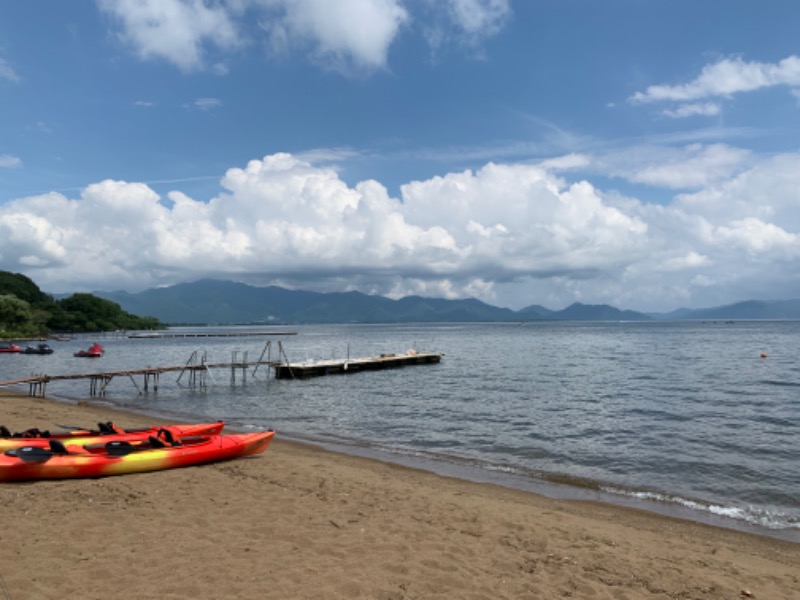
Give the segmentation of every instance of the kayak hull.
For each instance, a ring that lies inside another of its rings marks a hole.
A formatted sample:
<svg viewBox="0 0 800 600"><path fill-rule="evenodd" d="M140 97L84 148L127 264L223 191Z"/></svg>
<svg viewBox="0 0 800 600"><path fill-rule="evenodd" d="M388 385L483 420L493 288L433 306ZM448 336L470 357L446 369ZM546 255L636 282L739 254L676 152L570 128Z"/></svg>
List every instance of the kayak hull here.
<svg viewBox="0 0 800 600"><path fill-rule="evenodd" d="M7 453L0 454L0 481L16 481L54 479L89 478L156 471L197 465L254 455L265 451L274 437L273 431L255 433L206 436L186 440L184 445L174 447L141 449L122 456L111 455L104 447L88 451L70 444L66 447L71 451L66 455L52 454L41 460L25 460L15 455L20 449L12 450L12 456Z"/></svg>
<svg viewBox="0 0 800 600"><path fill-rule="evenodd" d="M123 433L103 433L92 431L81 431L50 435L46 437L10 437L0 438L0 452L25 446L33 446L45 448L49 448L49 439L57 440L70 445L83 446L93 444L102 444L113 441L129 441L145 440L152 435L157 435L159 430L166 429L175 436L181 437L203 435L217 435L221 433L225 424L223 420L218 422L191 424L183 424L151 427L145 429L127 430Z"/></svg>

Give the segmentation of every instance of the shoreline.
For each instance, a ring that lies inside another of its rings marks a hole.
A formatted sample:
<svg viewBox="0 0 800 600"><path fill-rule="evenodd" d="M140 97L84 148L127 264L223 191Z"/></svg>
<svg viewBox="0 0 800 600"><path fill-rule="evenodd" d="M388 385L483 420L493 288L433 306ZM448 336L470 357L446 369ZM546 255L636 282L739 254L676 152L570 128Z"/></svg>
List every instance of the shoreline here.
<svg viewBox="0 0 800 600"><path fill-rule="evenodd" d="M0 593L14 600L58 598L74 593L86 598L107 598L111 588L139 597L211 599L223 595L240 598L484 598L559 597L628 598L795 598L800 585L800 544L619 506L581 500L559 500L490 483L479 483L378 460L333 452L317 446L281 439L278 431L274 442L263 455L222 463L127 476L0 485L4 506L0 520ZM75 404L0 392L1 422L12 429L114 420L128 427L157 423L165 420L82 401Z"/></svg>
<svg viewBox="0 0 800 600"><path fill-rule="evenodd" d="M554 500L585 501L650 512L654 514L775 539L800 544L800 530L788 529L776 529L711 511L708 506L705 510L692 506L690 501L678 498L662 500L609 491L598 482L590 482L591 486L582 486L557 473L553 478L529 476L521 473L491 470L467 461L462 462L424 455L409 455L370 445L304 437L289 434L281 437L285 441L292 442L326 451L399 465L469 482L490 484L534 494ZM123 416L130 415L147 419L155 419L162 423L191 421L192 417L149 412L98 397L90 399L79 399L48 394L45 399L52 402L70 405L90 405L98 409L116 412ZM226 431L249 431L250 426L227 424ZM24 395L18 390L12 392L0 388L0 394ZM690 503L685 505L680 500Z"/></svg>
<svg viewBox="0 0 800 600"><path fill-rule="evenodd" d="M589 502L642 511L657 515L779 540L800 545L800 531L793 529L774 529L746 521L668 500L661 501L651 498L612 492L592 482L590 486L581 486L574 483L561 481L564 477L538 478L514 472L491 470L465 462L455 462L434 457L406 455L370 446L284 436L284 441L313 446L329 452L344 454L429 472L441 476L474 483L494 485L540 496L555 501Z"/></svg>

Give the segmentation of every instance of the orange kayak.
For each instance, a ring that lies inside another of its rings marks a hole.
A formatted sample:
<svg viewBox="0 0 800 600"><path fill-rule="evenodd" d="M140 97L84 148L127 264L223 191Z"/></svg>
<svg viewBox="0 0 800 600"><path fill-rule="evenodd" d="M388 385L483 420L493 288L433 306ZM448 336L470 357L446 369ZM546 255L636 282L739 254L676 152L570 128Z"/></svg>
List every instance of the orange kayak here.
<svg viewBox="0 0 800 600"><path fill-rule="evenodd" d="M194 424L180 424L139 429L122 429L110 422L106 423L99 423L99 430L75 430L63 433L52 434L48 431L43 432L37 429L31 429L21 433L12 434L4 427L0 426L0 452L24 446L32 446L48 448L51 439L60 441L65 444L81 446L92 444L105 443L112 441L126 441L147 440L150 435L158 436L159 431L167 431L174 436L216 435L221 433L225 424L224 420L215 422Z"/></svg>
<svg viewBox="0 0 800 600"><path fill-rule="evenodd" d="M8 450L0 455L0 481L11 481L97 477L162 470L226 460L258 454L265 451L274 437L274 431L253 433L186 437L171 447L159 447L163 444L156 437L151 437L145 442L133 443L119 440L85 447L53 441L49 447L25 446Z"/></svg>

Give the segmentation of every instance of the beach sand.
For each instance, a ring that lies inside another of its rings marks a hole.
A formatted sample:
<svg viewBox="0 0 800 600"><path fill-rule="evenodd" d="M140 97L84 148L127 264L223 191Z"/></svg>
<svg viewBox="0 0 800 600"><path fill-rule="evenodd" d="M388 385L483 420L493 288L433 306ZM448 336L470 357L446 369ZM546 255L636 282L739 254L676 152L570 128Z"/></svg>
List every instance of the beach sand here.
<svg viewBox="0 0 800 600"><path fill-rule="evenodd" d="M472 599L570 598L605 599L800 599L800 545L619 507L586 502L554 500L521 491L460 480L281 440L280 433L264 455L198 467L99 479L0 484L0 600L145 598L150 599L263 599L267 598ZM158 420L83 402L76 405L12 394L0 395L0 422L14 430L65 423L91 426L110 419L129 427L153 424Z"/></svg>

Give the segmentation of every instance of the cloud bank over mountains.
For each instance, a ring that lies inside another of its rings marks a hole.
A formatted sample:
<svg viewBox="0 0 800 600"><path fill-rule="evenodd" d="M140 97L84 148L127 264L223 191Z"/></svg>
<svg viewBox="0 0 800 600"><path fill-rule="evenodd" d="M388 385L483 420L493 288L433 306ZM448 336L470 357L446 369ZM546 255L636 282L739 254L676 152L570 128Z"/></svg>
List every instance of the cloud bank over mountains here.
<svg viewBox="0 0 800 600"><path fill-rule="evenodd" d="M68 291L78 280L82 289L140 289L207 277L229 276L254 285L272 284L321 291L352 289L394 297L415 294L452 298L470 296L516 309L533 302L559 307L583 299L643 310L714 304L722 292L735 297L749 289L777 299L795 291L780 286L797 278L800 220L796 199L800 183L800 155L782 155L766 160L714 186L679 195L668 206L605 193L587 180L569 184L554 171L535 164L487 164L479 170L454 173L402 185L400 198L391 197L379 181L367 180L349 187L331 166L318 167L288 154L275 154L228 171L221 180L222 192L207 203L175 190L162 198L144 183L105 180L91 185L73 198L57 192L22 199L0 206L0 252L4 264L25 265L45 290Z"/></svg>

